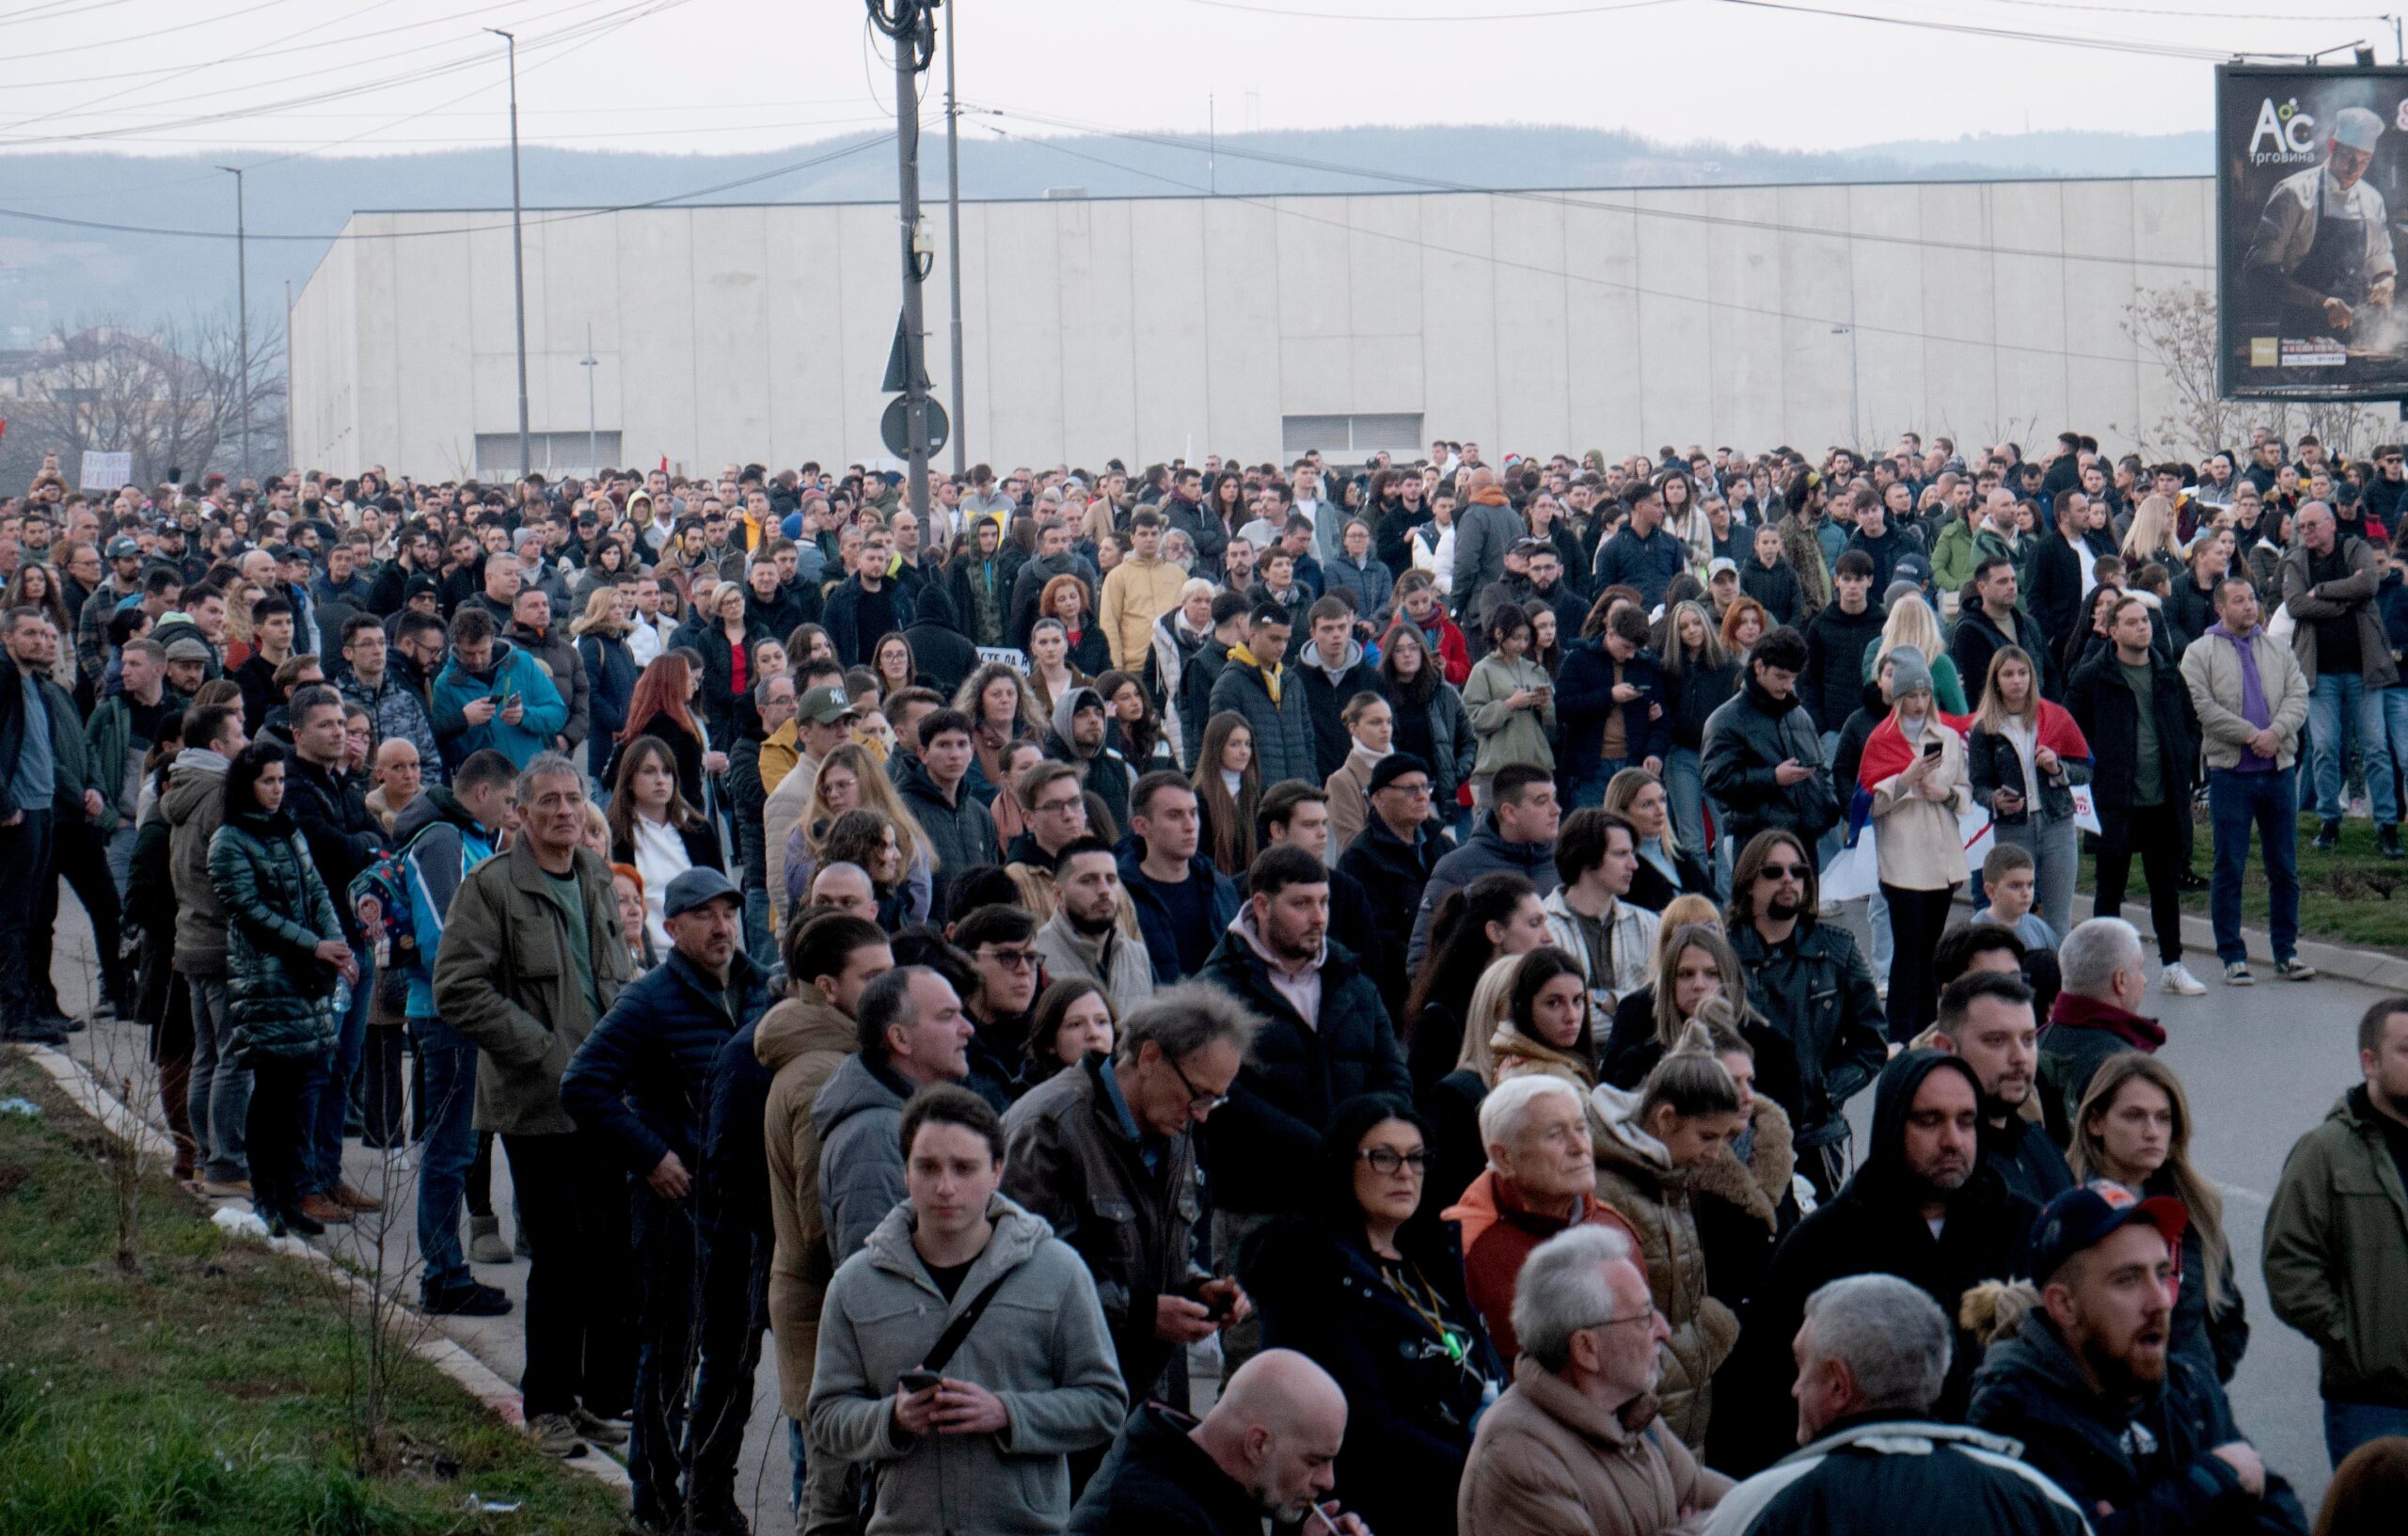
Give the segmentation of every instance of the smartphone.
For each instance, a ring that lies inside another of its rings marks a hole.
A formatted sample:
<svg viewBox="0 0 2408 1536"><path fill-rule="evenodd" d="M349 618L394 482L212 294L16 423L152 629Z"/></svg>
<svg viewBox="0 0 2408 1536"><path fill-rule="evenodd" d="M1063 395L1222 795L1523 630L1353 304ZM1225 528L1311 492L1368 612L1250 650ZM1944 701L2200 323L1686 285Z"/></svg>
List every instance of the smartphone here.
<svg viewBox="0 0 2408 1536"><path fill-rule="evenodd" d="M943 1378L939 1372L918 1368L914 1368L901 1372L898 1377L898 1385L907 1392L915 1395L939 1386Z"/></svg>
<svg viewBox="0 0 2408 1536"><path fill-rule="evenodd" d="M1925 743L1921 754L1927 759L1933 759L1941 756L1943 749L1941 742L1935 740Z"/></svg>

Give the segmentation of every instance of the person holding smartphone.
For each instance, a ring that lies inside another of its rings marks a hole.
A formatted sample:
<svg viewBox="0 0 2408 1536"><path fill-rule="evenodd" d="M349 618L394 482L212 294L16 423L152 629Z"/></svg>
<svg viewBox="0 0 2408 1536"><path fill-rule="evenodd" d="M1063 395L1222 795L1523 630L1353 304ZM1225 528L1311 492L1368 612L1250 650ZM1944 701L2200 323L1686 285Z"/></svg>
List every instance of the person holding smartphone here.
<svg viewBox="0 0 2408 1536"><path fill-rule="evenodd" d="M1891 677L1892 712L1866 741L1858 782L1870 794L1880 892L1890 907L1894 944L1887 1011L1893 1041L1909 1041L1936 1019L1937 992L1930 957L1946 926L1955 888L1969 878L1958 817L1972 807L1962 718L1937 713L1930 667L1919 648L1902 644L1883 659Z"/></svg>

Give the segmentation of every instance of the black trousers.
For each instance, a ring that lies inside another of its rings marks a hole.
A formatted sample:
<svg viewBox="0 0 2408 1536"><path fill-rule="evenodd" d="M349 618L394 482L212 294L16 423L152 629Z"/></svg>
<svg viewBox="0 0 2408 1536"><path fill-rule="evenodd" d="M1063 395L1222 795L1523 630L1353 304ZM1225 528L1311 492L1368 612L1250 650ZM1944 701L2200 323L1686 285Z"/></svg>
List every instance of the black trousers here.
<svg viewBox="0 0 2408 1536"><path fill-rule="evenodd" d="M45 996L55 1003L48 977L50 945L48 923L38 923L44 882L36 873L50 868L53 824L51 810L24 810L13 823L0 827L0 870L9 874L0 880L0 1029L27 1024L41 1011ZM35 942L39 927L40 973L37 983Z"/></svg>
<svg viewBox="0 0 2408 1536"><path fill-rule="evenodd" d="M324 1062L261 1055L250 1063L253 1084L246 1132L255 1211L278 1215L294 1211L301 1200L308 1126L313 1095L325 1077Z"/></svg>
<svg viewBox="0 0 2408 1536"><path fill-rule="evenodd" d="M54 936L59 909L58 880L65 879L85 907L91 923L99 969L92 990L95 999L104 994L106 981L119 971L121 914L119 894L106 860L106 839L81 813L68 817L54 813L49 868L38 880L37 909L28 939L31 977L38 1012L62 1012L51 974ZM14 880L19 865L0 863L0 879Z"/></svg>
<svg viewBox="0 0 2408 1536"><path fill-rule="evenodd" d="M2093 916L2121 916L2133 854L2140 855L2161 963L2174 964L2182 958L2180 879L2188 868L2182 825L2190 820L2187 799L2179 806L2163 804L2102 812L2096 861L2096 895Z"/></svg>
<svg viewBox="0 0 2408 1536"><path fill-rule="evenodd" d="M699 1356L688 1434L689 1498L696 1512L705 1514L734 1503L735 1479L752 1401L754 1378L768 1321L766 1296L773 1239L722 1211L708 1221L703 1236L703 1275L698 1322Z"/></svg>
<svg viewBox="0 0 2408 1536"><path fill-rule="evenodd" d="M525 1302L525 1363L521 1385L526 1417L569 1413L581 1405L595 1417L624 1417L632 1402L635 1361L634 1302L627 1226L627 1179L610 1147L586 1132L562 1134L504 1134L501 1139L511 1170L518 1216L531 1246Z"/></svg>
<svg viewBox="0 0 2408 1536"><path fill-rule="evenodd" d="M373 1149L391 1149L407 1144L404 1101L404 1051L405 1029L398 1023L383 1023L372 1020L365 1033L362 1060L355 1089L361 1101L364 1144Z"/></svg>
<svg viewBox="0 0 2408 1536"><path fill-rule="evenodd" d="M655 1196L646 1183L632 1183L632 1224L642 1291L637 1325L635 1400L627 1464L639 1519L655 1512L673 1512L683 1506L687 1411L699 1349L696 1323L702 1283L702 1257L694 1212L694 1197L671 1201Z"/></svg>
<svg viewBox="0 0 2408 1536"><path fill-rule="evenodd" d="M1952 904L1954 886L1935 891L1902 889L1884 882L1878 887L1888 906L1894 941L1886 1011L1893 1041L1910 1041L1936 1019L1937 987L1931 962L1933 952L1946 927Z"/></svg>

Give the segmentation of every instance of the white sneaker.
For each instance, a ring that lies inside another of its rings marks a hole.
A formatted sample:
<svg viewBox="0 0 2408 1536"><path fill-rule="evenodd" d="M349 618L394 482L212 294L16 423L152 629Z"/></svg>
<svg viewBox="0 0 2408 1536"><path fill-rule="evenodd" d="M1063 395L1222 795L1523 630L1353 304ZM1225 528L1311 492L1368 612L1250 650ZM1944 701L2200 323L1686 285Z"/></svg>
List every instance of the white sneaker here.
<svg viewBox="0 0 2408 1536"><path fill-rule="evenodd" d="M2178 962L2164 966L2161 978L2163 989L2167 992L2184 996L2203 996L2208 989L2181 963Z"/></svg>

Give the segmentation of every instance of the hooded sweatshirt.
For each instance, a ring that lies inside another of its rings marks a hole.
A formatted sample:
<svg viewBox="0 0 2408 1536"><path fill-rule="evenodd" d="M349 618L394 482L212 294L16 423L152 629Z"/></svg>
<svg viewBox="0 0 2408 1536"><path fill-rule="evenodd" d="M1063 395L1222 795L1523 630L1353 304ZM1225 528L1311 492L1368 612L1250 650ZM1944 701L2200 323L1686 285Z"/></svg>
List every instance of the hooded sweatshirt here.
<svg viewBox="0 0 2408 1536"><path fill-rule="evenodd" d="M1378 691L1378 673L1364 662L1364 647L1350 636L1339 661L1334 665L1324 660L1317 644L1307 641L1289 670L1291 680L1302 683L1314 736L1314 784L1322 784L1345 764L1354 744L1341 718L1346 705L1357 693Z"/></svg>
<svg viewBox="0 0 2408 1536"><path fill-rule="evenodd" d="M227 920L208 874L208 847L222 819L227 758L206 749L185 749L173 761L160 809L170 829L172 882L178 904L172 969L189 977L217 979L225 976Z"/></svg>
<svg viewBox="0 0 2408 1536"><path fill-rule="evenodd" d="M407 1017L422 1020L436 1019L432 982L433 962L452 902L465 875L497 852L497 836L480 824L449 789L431 784L396 815L392 835L393 846L402 849L407 876L416 956L407 968Z"/></svg>
<svg viewBox="0 0 2408 1536"><path fill-rule="evenodd" d="M1101 741L1093 751L1082 750L1073 734L1074 718L1081 706L1092 706L1110 714L1099 690L1084 685L1065 689L1053 707L1050 732L1041 748L1047 757L1081 768L1085 787L1101 797L1113 816L1116 832L1125 831L1129 824L1128 802L1131 776L1125 756Z"/></svg>

